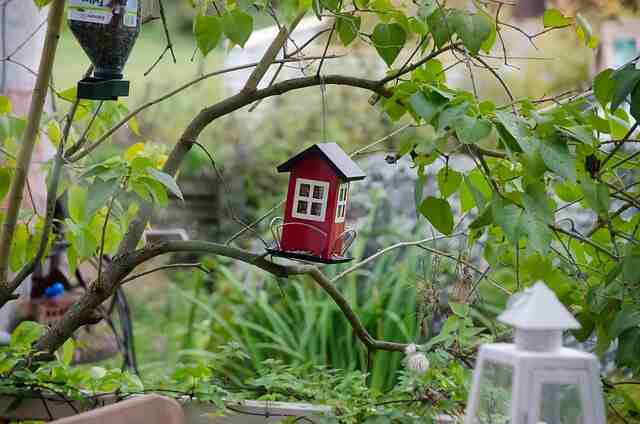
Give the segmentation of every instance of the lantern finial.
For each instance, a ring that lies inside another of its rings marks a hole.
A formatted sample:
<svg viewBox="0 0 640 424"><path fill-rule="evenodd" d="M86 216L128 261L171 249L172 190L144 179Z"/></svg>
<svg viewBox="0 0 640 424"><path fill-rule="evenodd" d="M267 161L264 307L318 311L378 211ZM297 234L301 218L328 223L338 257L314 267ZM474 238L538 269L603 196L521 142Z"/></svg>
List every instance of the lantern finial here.
<svg viewBox="0 0 640 424"><path fill-rule="evenodd" d="M539 351L550 351L562 347L562 331L580 328L580 324L558 299L555 294L543 282L538 282L533 286L513 296L510 300L507 309L499 316L498 320L515 328L515 341L518 348L526 350Z"/></svg>

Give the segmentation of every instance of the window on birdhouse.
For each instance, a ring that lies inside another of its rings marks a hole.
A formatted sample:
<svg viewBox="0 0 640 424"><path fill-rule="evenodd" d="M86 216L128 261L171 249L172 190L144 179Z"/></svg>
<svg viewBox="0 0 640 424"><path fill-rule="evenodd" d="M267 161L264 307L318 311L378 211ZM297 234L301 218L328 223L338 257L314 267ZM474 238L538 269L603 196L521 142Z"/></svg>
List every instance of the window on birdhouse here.
<svg viewBox="0 0 640 424"><path fill-rule="evenodd" d="M295 194L292 211L292 216L296 218L318 221L324 221L325 217L328 195L329 183L320 181L304 179L299 178L296 182Z"/></svg>
<svg viewBox="0 0 640 424"><path fill-rule="evenodd" d="M347 201L349 184L345 183L339 186L337 201L335 222L340 223L345 221L346 209L346 205Z"/></svg>

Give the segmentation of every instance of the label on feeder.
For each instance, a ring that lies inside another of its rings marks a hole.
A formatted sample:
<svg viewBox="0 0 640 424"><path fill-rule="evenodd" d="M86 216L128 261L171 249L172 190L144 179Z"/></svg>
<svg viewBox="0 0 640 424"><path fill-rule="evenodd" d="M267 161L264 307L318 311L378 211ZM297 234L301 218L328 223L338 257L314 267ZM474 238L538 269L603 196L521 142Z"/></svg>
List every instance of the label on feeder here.
<svg viewBox="0 0 640 424"><path fill-rule="evenodd" d="M69 0L69 20L107 25L110 24L114 16L120 12L119 7L121 3L117 0ZM125 15L123 19L124 26L131 27L136 27L138 20L138 0L126 0L124 8Z"/></svg>

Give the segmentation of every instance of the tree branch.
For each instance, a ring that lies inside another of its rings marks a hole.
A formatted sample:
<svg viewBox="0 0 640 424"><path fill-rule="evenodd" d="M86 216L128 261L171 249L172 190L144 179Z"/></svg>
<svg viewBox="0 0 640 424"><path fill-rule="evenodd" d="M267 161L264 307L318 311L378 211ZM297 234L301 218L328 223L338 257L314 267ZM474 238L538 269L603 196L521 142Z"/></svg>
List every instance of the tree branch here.
<svg viewBox="0 0 640 424"><path fill-rule="evenodd" d="M407 344L383 341L377 340L371 336L362 323L345 298L334 285L319 269L314 267L308 274L334 301L349 322L357 336L369 350L377 350L398 351L403 352L407 346Z"/></svg>
<svg viewBox="0 0 640 424"><path fill-rule="evenodd" d="M306 13L302 12L293 21L289 29L285 27L281 27L279 32L270 45L252 72L241 91L246 93L255 91L257 89L258 85L270 67L274 62L278 53L283 47L286 42L288 37L294 30Z"/></svg>
<svg viewBox="0 0 640 424"><path fill-rule="evenodd" d="M116 257L106 268L101 279L93 283L85 294L72 306L61 320L41 337L36 344L39 350L53 351L59 347L72 335L74 331L88 321L94 309L110 296L135 265L160 254L172 251L202 251L225 256L249 263L277 276L284 277L295 274L310 273L310 266L283 266L268 261L262 256L227 246L211 243L190 241L186 242L170 242L134 251L153 212L153 205L147 202L142 202L138 214L131 222L120 243ZM175 175L183 159L193 146L204 129L213 121L261 99L282 94L299 89L326 84L350 86L365 89L386 97L391 96L391 92L384 87L385 83L402 75L397 74L392 77L375 80L339 75L301 77L277 83L271 86L251 92L241 92L202 110L189 124L174 147L163 167L163 171L171 175ZM140 107L129 115L92 146L95 147L126 122L142 110L165 99L194 84L196 80L160 98ZM390 345L365 338L368 348L379 349L402 350L405 345L395 344ZM423 63L450 49L450 47L433 53L417 63L406 68L403 73L410 72ZM76 160L91 150L90 146L72 159ZM231 71L226 70L215 73L218 74ZM245 65L236 69L251 67Z"/></svg>
<svg viewBox="0 0 640 424"><path fill-rule="evenodd" d="M333 283L337 281L349 274L359 269L368 263L379 257L396 249L404 247L418 246L422 244L435 241L464 235L464 233L460 233L449 236L444 236L429 238L421 240L400 242L379 251L358 263L353 265L330 280Z"/></svg>
<svg viewBox="0 0 640 424"><path fill-rule="evenodd" d="M48 18L48 26L38 72L30 106L29 115L17 161L14 176L11 182L8 207L0 236L0 305L6 303L6 299L12 295L11 287L7 280L9 260L12 244L26 181L28 174L46 98L57 48L64 11L65 0L53 0L50 7Z"/></svg>

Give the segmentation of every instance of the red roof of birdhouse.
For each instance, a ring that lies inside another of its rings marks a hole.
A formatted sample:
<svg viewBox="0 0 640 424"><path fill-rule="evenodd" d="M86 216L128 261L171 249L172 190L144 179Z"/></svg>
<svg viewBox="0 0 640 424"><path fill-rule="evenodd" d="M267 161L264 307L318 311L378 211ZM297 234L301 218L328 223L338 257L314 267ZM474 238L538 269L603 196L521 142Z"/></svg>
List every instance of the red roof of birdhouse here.
<svg viewBox="0 0 640 424"><path fill-rule="evenodd" d="M277 167L278 172L289 172L300 159L310 154L320 154L340 176L344 178L348 181L364 179L366 175L356 163L342 150L338 144L332 142L330 143L324 143L316 144L303 151Z"/></svg>

